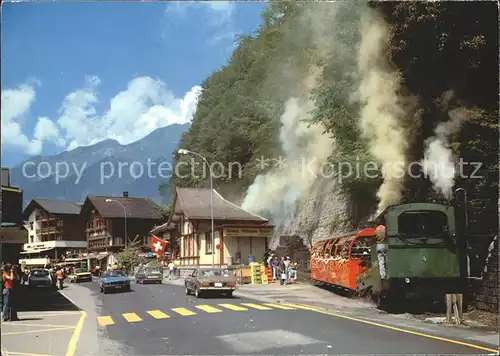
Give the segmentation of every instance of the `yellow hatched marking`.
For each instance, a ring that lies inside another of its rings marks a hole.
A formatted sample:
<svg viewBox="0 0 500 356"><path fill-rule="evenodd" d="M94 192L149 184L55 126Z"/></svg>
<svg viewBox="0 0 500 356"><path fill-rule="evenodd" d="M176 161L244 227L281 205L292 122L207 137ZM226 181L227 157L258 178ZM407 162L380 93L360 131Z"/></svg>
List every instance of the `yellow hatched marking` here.
<svg viewBox="0 0 500 356"><path fill-rule="evenodd" d="M215 313L222 312L222 310L216 308L209 305L197 305L196 308L197 308L204 311L208 313Z"/></svg>
<svg viewBox="0 0 500 356"><path fill-rule="evenodd" d="M162 319L169 318L169 316L161 311L159 310L151 310L146 312L154 318L157 319Z"/></svg>
<svg viewBox="0 0 500 356"><path fill-rule="evenodd" d="M218 304L221 306L228 309L235 311L245 311L249 309L245 308L236 305L230 304Z"/></svg>
<svg viewBox="0 0 500 356"><path fill-rule="evenodd" d="M138 322L143 320L135 313L125 313L121 315L129 322Z"/></svg>
<svg viewBox="0 0 500 356"><path fill-rule="evenodd" d="M97 317L98 324L102 327L105 327L109 325L113 325L114 323L113 319L109 316L100 316L102 317Z"/></svg>
<svg viewBox="0 0 500 356"><path fill-rule="evenodd" d="M184 308L174 308L171 310L183 316L187 316L196 315L196 313L188 309Z"/></svg>
<svg viewBox="0 0 500 356"><path fill-rule="evenodd" d="M294 307L278 304L273 304L267 303L263 305L275 308L286 310L296 310L296 308L292 308Z"/></svg>
<svg viewBox="0 0 500 356"><path fill-rule="evenodd" d="M243 303L241 304L258 310L272 310L272 308L251 303Z"/></svg>

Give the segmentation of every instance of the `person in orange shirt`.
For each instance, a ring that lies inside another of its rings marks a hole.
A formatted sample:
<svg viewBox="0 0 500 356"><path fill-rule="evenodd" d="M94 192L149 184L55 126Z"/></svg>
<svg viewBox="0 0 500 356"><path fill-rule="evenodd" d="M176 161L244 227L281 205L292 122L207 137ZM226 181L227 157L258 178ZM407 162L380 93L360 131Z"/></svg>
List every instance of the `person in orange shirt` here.
<svg viewBox="0 0 500 356"><path fill-rule="evenodd" d="M12 304L13 306L12 293L14 279L14 275L11 264L8 264L3 267L2 280L3 287L2 294L2 302L3 306L2 311L3 313L2 318L4 322L9 321L13 321Z"/></svg>
<svg viewBox="0 0 500 356"><path fill-rule="evenodd" d="M59 289L61 289L62 291L63 288L64 272L62 268L61 267L58 271L57 269L56 275Z"/></svg>

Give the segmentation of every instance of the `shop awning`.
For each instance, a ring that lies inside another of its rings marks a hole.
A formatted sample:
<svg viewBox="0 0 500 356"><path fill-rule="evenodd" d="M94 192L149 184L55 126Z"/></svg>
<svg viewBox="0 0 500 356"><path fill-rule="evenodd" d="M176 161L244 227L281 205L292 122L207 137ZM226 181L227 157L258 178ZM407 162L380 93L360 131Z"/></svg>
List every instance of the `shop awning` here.
<svg viewBox="0 0 500 356"><path fill-rule="evenodd" d="M101 260L107 257L112 253L109 252L102 252L98 254L95 253L91 253L85 258L90 259L94 259Z"/></svg>
<svg viewBox="0 0 500 356"><path fill-rule="evenodd" d="M23 251L22 250L21 254L34 254L43 252L48 251L54 249L53 247L49 248L41 249L37 250Z"/></svg>

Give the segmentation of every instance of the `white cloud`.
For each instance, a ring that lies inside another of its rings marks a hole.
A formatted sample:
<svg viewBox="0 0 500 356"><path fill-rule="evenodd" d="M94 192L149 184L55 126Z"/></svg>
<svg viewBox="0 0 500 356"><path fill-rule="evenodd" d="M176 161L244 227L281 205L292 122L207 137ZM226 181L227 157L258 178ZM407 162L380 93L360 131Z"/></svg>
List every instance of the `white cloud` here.
<svg viewBox="0 0 500 356"><path fill-rule="evenodd" d="M17 89L8 89L2 92L2 145L7 145L24 151L33 155L39 154L42 150L44 142L50 142L69 150L81 146L90 145L109 138L115 139L122 144L129 144L142 138L158 128L177 123L183 124L191 121L201 92L201 86L194 86L181 98L175 96L161 80L156 80L149 77L138 77L129 82L127 88L110 99L108 109L99 115L95 107L98 102L98 88L101 80L95 76L87 76L84 87L66 95L58 112L59 117L55 122L46 117L39 117L31 141L22 131L19 119L27 114L35 97L35 91L33 87L27 86L21 86Z"/></svg>
<svg viewBox="0 0 500 356"><path fill-rule="evenodd" d="M10 89L2 90L1 95L1 139L3 147L20 150L32 155L40 154L42 148L42 144L38 139L29 140L27 136L22 133L22 121L28 113L31 106L35 100L36 95L35 86L28 84L23 84L14 89Z"/></svg>
<svg viewBox="0 0 500 356"><path fill-rule="evenodd" d="M207 24L211 29L212 34L207 44L211 46L219 44L220 42L230 40L234 42L236 34L240 32L234 23L233 18L236 3L228 1L203 1L199 2L179 1L175 1L167 4L164 14L164 19L166 30L163 31L163 38L167 36L168 29L171 24L172 17L179 17L183 18L187 15L187 11L191 9L200 10L207 12L208 18Z"/></svg>
<svg viewBox="0 0 500 356"><path fill-rule="evenodd" d="M123 144L127 144L137 141L158 128L177 123L183 124L191 121L201 90L201 86L195 86L182 98L177 98L166 86L161 80L155 80L149 77L138 77L129 82L126 89L116 94L110 101L108 110L101 115L97 115L94 105L98 102L97 86L100 82L96 76L92 82L87 79L87 86L67 95L60 110L61 116L57 122L66 136L66 140L70 142L67 149L72 149L79 146L93 144L108 138L114 139Z"/></svg>

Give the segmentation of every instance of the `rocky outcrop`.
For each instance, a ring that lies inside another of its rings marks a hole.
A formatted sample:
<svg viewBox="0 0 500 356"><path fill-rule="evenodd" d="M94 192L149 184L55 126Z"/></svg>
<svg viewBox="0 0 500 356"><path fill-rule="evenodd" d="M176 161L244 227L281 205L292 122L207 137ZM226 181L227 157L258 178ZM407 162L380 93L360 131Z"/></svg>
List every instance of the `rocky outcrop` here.
<svg viewBox="0 0 500 356"><path fill-rule="evenodd" d="M313 242L319 239L326 238L338 233L346 231L347 214L346 201L336 186L334 180L323 178L318 178L304 201L298 204L294 217L290 217L284 221L282 225L276 229L276 236L271 243L271 248L277 247L280 235L297 235L303 238L305 244L309 246Z"/></svg>
<svg viewBox="0 0 500 356"><path fill-rule="evenodd" d="M500 296L499 283L499 247L498 236L496 236L492 242L489 249L489 254L487 259L482 281L480 288L476 293L476 306L478 309L498 313Z"/></svg>

